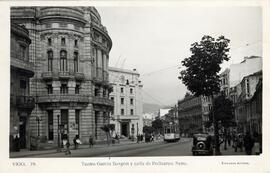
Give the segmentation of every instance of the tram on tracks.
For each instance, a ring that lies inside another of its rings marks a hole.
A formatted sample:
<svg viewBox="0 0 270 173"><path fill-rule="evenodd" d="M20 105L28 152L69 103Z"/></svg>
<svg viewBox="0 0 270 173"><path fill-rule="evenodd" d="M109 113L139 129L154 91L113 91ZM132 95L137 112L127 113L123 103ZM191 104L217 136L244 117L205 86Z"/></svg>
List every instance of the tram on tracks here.
<svg viewBox="0 0 270 173"><path fill-rule="evenodd" d="M175 125L171 123L167 125L164 128L164 141L169 142L176 142L180 140L180 135L179 128Z"/></svg>

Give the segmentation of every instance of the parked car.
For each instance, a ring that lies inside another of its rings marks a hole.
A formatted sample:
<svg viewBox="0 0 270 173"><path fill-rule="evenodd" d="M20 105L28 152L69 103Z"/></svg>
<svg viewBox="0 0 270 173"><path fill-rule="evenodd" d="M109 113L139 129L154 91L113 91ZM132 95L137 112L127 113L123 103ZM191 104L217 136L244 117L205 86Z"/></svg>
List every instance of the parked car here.
<svg viewBox="0 0 270 173"><path fill-rule="evenodd" d="M193 140L192 153L193 155L197 155L201 154L206 155L213 155L213 137L211 135L207 134L194 134L193 136Z"/></svg>

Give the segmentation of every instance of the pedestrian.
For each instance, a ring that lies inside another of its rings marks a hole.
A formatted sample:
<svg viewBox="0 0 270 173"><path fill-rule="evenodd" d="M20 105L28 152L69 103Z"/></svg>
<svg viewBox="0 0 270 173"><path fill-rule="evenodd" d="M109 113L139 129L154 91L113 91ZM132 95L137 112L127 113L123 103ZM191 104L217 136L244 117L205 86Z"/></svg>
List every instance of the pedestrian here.
<svg viewBox="0 0 270 173"><path fill-rule="evenodd" d="M254 145L254 140L251 136L249 132L247 132L244 138L244 144L245 150L247 155L251 155L252 153L252 149Z"/></svg>
<svg viewBox="0 0 270 173"><path fill-rule="evenodd" d="M232 145L234 149L235 152L237 152L238 145L237 142L237 137L234 133L233 138L233 145Z"/></svg>
<svg viewBox="0 0 270 173"><path fill-rule="evenodd" d="M18 133L15 137L14 141L15 145L15 151L18 151L16 152L20 151L20 139Z"/></svg>
<svg viewBox="0 0 270 173"><path fill-rule="evenodd" d="M116 134L115 138L117 141L119 145L120 141L118 134Z"/></svg>
<svg viewBox="0 0 270 173"><path fill-rule="evenodd" d="M244 141L243 143L243 138L242 134L238 134L237 141L237 146L240 150L241 153L243 150L243 145Z"/></svg>
<svg viewBox="0 0 270 173"><path fill-rule="evenodd" d="M77 149L79 144L81 144L81 142L79 138L79 135L76 135L73 140L74 145L74 149Z"/></svg>
<svg viewBox="0 0 270 173"><path fill-rule="evenodd" d="M66 149L65 154L68 155L69 154L70 155L71 154L70 147L70 143L68 139L66 142Z"/></svg>
<svg viewBox="0 0 270 173"><path fill-rule="evenodd" d="M255 131L253 137L254 135L254 152L257 156L258 155L261 153L260 150L260 143L259 134L256 132Z"/></svg>
<svg viewBox="0 0 270 173"><path fill-rule="evenodd" d="M231 133L228 133L228 139L227 137L228 143L228 145L231 146L231 137L232 139Z"/></svg>
<svg viewBox="0 0 270 173"><path fill-rule="evenodd" d="M155 141L154 140L154 136L155 135L151 134L151 142Z"/></svg>
<svg viewBox="0 0 270 173"><path fill-rule="evenodd" d="M94 140L92 136L93 135L90 135L89 140L89 148L92 148L94 144Z"/></svg>

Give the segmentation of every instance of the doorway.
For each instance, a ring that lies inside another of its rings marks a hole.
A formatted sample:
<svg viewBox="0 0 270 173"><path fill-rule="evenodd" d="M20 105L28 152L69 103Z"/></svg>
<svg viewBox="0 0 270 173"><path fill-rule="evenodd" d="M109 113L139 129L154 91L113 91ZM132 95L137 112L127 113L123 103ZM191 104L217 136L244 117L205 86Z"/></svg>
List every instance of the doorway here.
<svg viewBox="0 0 270 173"><path fill-rule="evenodd" d="M26 129L27 117L23 116L20 116L19 119L19 129L20 143L20 147L21 149L25 149L26 147Z"/></svg>
<svg viewBox="0 0 270 173"><path fill-rule="evenodd" d="M121 135L125 136L126 137L130 136L129 135L129 123L127 122L122 122L121 125Z"/></svg>
<svg viewBox="0 0 270 173"><path fill-rule="evenodd" d="M69 129L68 124L68 110L63 110L65 109L61 110L61 126L60 124L61 132L61 139L68 139L68 134L69 130L68 127Z"/></svg>

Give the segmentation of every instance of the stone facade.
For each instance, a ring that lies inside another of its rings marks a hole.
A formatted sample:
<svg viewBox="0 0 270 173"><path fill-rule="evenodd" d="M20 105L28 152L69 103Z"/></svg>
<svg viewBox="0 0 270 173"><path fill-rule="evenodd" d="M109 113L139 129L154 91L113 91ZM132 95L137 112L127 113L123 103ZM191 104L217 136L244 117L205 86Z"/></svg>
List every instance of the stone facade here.
<svg viewBox="0 0 270 173"><path fill-rule="evenodd" d="M178 101L178 113L179 119L180 133L185 135L189 135L189 136L195 133L202 132L203 128L203 118L202 113L203 115L202 108L202 98L201 96L197 97L187 94L186 94L184 99Z"/></svg>
<svg viewBox="0 0 270 173"><path fill-rule="evenodd" d="M142 134L143 126L143 122L142 99L142 89L143 85L139 79L139 73L135 70L128 70L109 67L109 78L110 82L113 86L113 90L110 94L110 98L114 101L114 110L111 117L111 124L115 124L115 131L117 135L128 137L134 137L138 134Z"/></svg>
<svg viewBox="0 0 270 173"><path fill-rule="evenodd" d="M29 87L30 89L29 82L30 78L34 76L34 67L33 63L29 61L29 46L31 43L28 30L26 28L13 23L11 23L11 31L10 56L11 54L10 61L10 96L10 149L15 151L15 137L20 138L19 144L17 148L26 148L27 145L29 145L30 134L29 123L30 115L35 106L34 97L30 96Z"/></svg>
<svg viewBox="0 0 270 173"><path fill-rule="evenodd" d="M250 75L243 78L241 82L236 87L236 99L234 104L235 110L235 120L237 124L238 131L241 132L245 132L249 131L252 132L256 131L257 133L262 131L261 130L261 124L262 124L261 120L262 112L261 113L262 105L262 98L259 99L259 94L256 99L254 95L254 94L258 92L260 92L258 87L257 87L259 83L262 79L262 72L260 71L258 72ZM254 102L254 101L258 103L258 105L257 106ZM257 125L256 126L256 127L252 125L253 124ZM252 123L253 119L255 123Z"/></svg>
<svg viewBox="0 0 270 173"><path fill-rule="evenodd" d="M40 136L42 142L57 144L59 135L61 137L67 136L71 140L78 134L83 143L87 143L90 135L94 136L96 140L103 140L107 137L100 127L109 123L109 112L112 110L113 104L109 97L110 87L108 79L108 69L109 53L112 46L112 42L105 27L101 23L100 15L94 7L11 7L11 20L20 25L24 25L29 31L29 36L32 42L29 48L29 59L34 65L35 76L30 80L30 91L31 95L36 97L36 106L29 118L29 127L31 136Z"/></svg>

